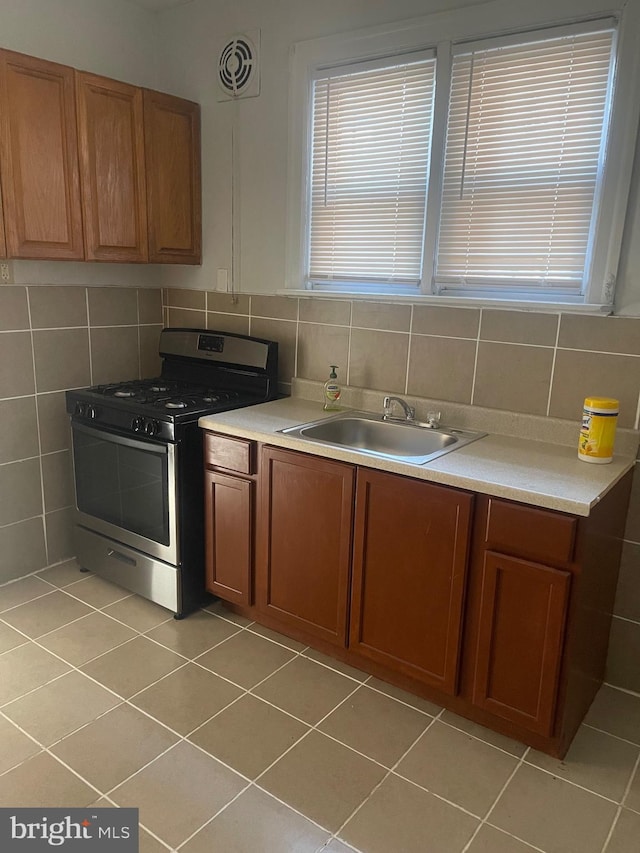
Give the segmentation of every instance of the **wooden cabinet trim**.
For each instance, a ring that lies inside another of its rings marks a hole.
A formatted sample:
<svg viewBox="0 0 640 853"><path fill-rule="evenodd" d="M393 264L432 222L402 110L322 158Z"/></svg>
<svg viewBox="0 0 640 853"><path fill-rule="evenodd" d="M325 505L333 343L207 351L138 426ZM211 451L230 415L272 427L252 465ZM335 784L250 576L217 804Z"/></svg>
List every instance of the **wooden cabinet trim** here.
<svg viewBox="0 0 640 853"><path fill-rule="evenodd" d="M85 232L86 259L119 262L146 262L148 258L148 247L142 89L134 86L83 72L76 72L76 86L81 182Z"/></svg>

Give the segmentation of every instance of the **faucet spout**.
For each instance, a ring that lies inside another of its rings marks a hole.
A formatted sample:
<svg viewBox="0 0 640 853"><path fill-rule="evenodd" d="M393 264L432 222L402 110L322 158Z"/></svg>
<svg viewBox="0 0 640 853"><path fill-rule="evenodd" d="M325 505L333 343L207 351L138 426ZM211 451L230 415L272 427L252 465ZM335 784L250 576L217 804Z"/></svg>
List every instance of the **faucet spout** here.
<svg viewBox="0 0 640 853"><path fill-rule="evenodd" d="M385 396L383 400L383 420L400 420L413 421L415 418L415 409L407 404L406 401L401 398L394 396ZM393 403L400 405L404 412L404 419L393 415Z"/></svg>

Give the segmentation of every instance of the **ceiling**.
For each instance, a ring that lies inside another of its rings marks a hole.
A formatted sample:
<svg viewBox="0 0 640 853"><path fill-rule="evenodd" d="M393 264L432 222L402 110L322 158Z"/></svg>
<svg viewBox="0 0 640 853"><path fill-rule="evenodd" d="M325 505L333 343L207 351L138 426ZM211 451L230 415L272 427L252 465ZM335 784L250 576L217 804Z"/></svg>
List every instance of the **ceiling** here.
<svg viewBox="0 0 640 853"><path fill-rule="evenodd" d="M133 4L151 11L161 11L170 8L179 6L191 2L191 0L128 0Z"/></svg>

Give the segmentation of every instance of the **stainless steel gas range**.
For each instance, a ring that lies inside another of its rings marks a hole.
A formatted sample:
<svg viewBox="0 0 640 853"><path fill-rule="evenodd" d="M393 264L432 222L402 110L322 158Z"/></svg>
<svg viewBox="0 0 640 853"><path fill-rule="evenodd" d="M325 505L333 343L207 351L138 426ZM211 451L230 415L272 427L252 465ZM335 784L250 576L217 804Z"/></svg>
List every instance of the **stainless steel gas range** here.
<svg viewBox="0 0 640 853"><path fill-rule="evenodd" d="M71 417L76 494L75 547L80 565L171 610L179 619L204 601L204 545L202 436L197 424L199 416L264 402L277 396L277 342L208 330L167 328L160 335L161 374L158 378L98 386L66 392L67 410Z"/></svg>

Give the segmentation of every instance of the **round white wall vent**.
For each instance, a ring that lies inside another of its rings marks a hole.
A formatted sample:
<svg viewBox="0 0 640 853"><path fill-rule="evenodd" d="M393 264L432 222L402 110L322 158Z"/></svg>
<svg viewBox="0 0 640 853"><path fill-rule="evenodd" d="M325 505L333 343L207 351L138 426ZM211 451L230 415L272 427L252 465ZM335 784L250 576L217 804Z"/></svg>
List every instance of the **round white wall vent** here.
<svg viewBox="0 0 640 853"><path fill-rule="evenodd" d="M238 35L227 41L220 51L218 67L218 82L223 94L222 100L234 99L241 97L254 97L259 94L260 84L258 61L259 41L248 35Z"/></svg>

